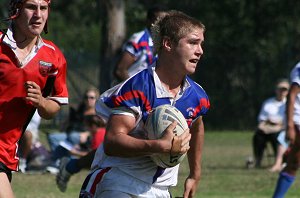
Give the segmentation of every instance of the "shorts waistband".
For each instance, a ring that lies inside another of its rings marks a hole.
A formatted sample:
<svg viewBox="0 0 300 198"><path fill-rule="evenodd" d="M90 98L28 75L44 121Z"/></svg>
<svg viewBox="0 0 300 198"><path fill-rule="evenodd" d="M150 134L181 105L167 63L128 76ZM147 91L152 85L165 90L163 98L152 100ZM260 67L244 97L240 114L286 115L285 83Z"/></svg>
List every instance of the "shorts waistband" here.
<svg viewBox="0 0 300 198"><path fill-rule="evenodd" d="M0 172L2 172L6 173L7 176L9 181L11 182L12 178L12 172L4 163L0 162Z"/></svg>

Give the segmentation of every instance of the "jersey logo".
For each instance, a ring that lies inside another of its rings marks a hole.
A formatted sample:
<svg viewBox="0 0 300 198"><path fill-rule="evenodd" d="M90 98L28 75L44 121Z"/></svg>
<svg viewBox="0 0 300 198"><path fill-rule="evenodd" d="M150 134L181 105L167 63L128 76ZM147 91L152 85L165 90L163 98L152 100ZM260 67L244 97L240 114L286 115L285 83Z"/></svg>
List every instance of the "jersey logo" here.
<svg viewBox="0 0 300 198"><path fill-rule="evenodd" d="M50 75L55 75L57 72L55 68L54 70L53 64L48 62L43 61L39 61L39 71L41 75L45 77L45 76Z"/></svg>
<svg viewBox="0 0 300 198"><path fill-rule="evenodd" d="M188 118L186 119L188 124L188 126L190 126L193 120L195 112L195 109L192 107L188 107L190 108L186 108L188 109L186 110L188 114Z"/></svg>

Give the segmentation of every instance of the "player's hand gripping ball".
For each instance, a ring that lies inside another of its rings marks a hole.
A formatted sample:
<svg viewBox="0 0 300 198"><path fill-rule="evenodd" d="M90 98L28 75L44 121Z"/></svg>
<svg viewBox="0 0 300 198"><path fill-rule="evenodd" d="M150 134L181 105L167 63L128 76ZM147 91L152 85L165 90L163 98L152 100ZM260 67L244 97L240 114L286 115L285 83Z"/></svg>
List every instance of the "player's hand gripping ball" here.
<svg viewBox="0 0 300 198"><path fill-rule="evenodd" d="M155 108L149 115L145 124L145 128L148 134L148 138L151 139L160 139L163 135L165 130L169 125L175 121L177 122L177 125L173 132L174 132L174 135L178 136L182 134L188 127L186 120L180 111L175 107L167 104L168 105L162 105ZM159 166L165 168L176 166L178 164L183 160L186 154L187 153L174 155L167 153L162 153L160 154L155 154L151 155L152 160Z"/></svg>

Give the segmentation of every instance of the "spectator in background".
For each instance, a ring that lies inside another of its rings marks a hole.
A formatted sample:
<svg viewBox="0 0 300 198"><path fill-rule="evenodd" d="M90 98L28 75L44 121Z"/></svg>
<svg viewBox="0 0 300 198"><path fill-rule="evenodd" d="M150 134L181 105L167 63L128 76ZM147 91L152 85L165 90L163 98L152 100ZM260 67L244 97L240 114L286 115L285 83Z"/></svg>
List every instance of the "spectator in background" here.
<svg viewBox="0 0 300 198"><path fill-rule="evenodd" d="M65 157L61 159L59 168L59 172L57 176L56 177L56 182L59 189L63 192L65 192L69 180L72 175L78 173L81 169L85 168L86 169L90 169L93 159L96 150L100 144L104 141L105 129L105 124L103 120L99 117L96 115L90 115L92 116L87 116L85 119L85 123L92 136L91 141L90 152L82 153L84 155L79 155L77 156L82 156L81 158ZM71 154L75 154L76 156L76 152L72 153L71 151Z"/></svg>
<svg viewBox="0 0 300 198"><path fill-rule="evenodd" d="M39 143L39 127L41 119L37 111L36 111L28 125L25 131L25 132L20 140L19 145L19 158L20 156L19 163L19 170L24 173L25 171L26 173L27 163L27 159L33 147Z"/></svg>
<svg viewBox="0 0 300 198"><path fill-rule="evenodd" d="M285 114L285 110L286 98L288 91L289 87L289 83L287 79L280 79L277 83L275 89L275 97L272 97L264 101L258 116L258 126L256 131L253 137L253 149L255 161L255 167L257 168L261 167L261 163L263 158L263 156L267 143L270 142L275 156L276 156L278 152L277 147L278 149L278 143L277 138L279 134L284 128Z"/></svg>
<svg viewBox="0 0 300 198"><path fill-rule="evenodd" d="M84 118L89 115L96 115L95 108L95 104L96 100L99 96L99 90L93 87L89 87L85 92L82 100L79 104L77 110L71 107L69 112L69 116L65 124L63 132L57 132L48 134L48 142L51 150L52 156L52 164L46 169L51 173L56 174L58 171L59 161L60 155L56 155L60 152L57 151L58 146L62 144L65 146L70 145L68 146L72 147L76 145L84 144L87 140L90 134L87 130L84 124Z"/></svg>
<svg viewBox="0 0 300 198"><path fill-rule="evenodd" d="M286 111L286 121L287 125L286 130L286 138L289 142L290 151L288 152L286 165L280 173L279 176L273 197L274 198L283 198L288 190L295 181L296 174L299 168L300 164L300 61L293 69L291 72L290 77L291 86L288 93Z"/></svg>
<svg viewBox="0 0 300 198"><path fill-rule="evenodd" d="M156 56L154 51L150 28L158 18L164 16L167 10L164 6L160 5L156 5L147 10L146 28L139 32L133 34L128 41L124 44L123 48L123 52L115 68L114 74L118 82L122 82L134 74L146 68L151 65L156 60Z"/></svg>

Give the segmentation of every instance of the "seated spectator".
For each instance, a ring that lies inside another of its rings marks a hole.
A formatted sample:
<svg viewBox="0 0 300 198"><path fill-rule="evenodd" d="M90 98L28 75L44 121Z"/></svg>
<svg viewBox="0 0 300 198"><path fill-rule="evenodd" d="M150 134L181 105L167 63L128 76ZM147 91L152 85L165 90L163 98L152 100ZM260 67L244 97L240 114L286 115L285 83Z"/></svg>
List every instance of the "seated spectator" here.
<svg viewBox="0 0 300 198"><path fill-rule="evenodd" d="M59 161L55 161L60 158L54 153L58 153L57 148L59 146L66 146L68 145L72 147L76 145L84 144L87 140L90 134L89 133L84 125L84 120L85 116L92 115L96 115L95 108L95 104L96 100L99 96L99 92L96 88L92 87L85 91L83 99L80 103L77 109L70 108L69 116L65 125L65 129L61 132L57 132L48 134L48 141L51 151L53 157L52 160L53 162L51 166L47 167L47 170L52 173L56 174L58 170L58 165Z"/></svg>
<svg viewBox="0 0 300 198"><path fill-rule="evenodd" d="M88 153L86 152L83 157L81 151L79 155L78 155L77 151L71 151L69 152L75 155L82 156L81 158L67 157L62 158L60 162L60 165L59 172L56 178L57 185L59 189L63 192L66 190L68 181L72 175L78 173L82 168L88 169L90 168L94 157L95 152L99 145L103 142L105 133L105 126L104 122L101 118L96 115L92 116L87 117L85 122L87 127L91 133L93 137L92 138L90 150Z"/></svg>
<svg viewBox="0 0 300 198"><path fill-rule="evenodd" d="M278 143L277 138L280 132L284 129L285 113L286 97L288 93L289 85L289 81L285 79L281 79L277 82L275 91L277 95L268 99L264 102L261 108L260 112L258 116L258 126L256 131L253 137L253 148L255 163L255 167L259 168L261 165L265 148L267 143L270 142L275 156L277 155L278 151Z"/></svg>

